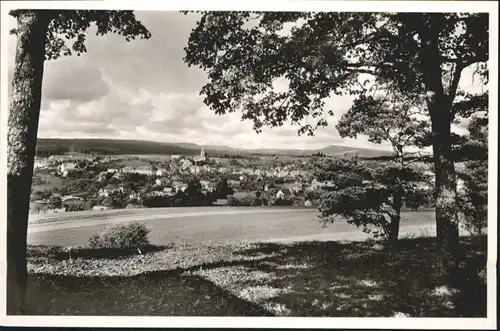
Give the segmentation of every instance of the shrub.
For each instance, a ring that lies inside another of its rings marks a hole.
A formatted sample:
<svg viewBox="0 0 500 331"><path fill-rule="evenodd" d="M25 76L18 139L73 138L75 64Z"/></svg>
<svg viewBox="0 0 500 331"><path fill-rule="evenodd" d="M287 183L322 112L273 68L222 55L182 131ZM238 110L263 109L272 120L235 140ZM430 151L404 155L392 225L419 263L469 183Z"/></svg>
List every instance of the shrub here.
<svg viewBox="0 0 500 331"><path fill-rule="evenodd" d="M138 223L133 223L129 224L122 224L112 227L107 228L100 233L100 235L95 235L89 239L89 246L92 248L133 248L149 246L148 235L150 231L145 225Z"/></svg>
<svg viewBox="0 0 500 331"><path fill-rule="evenodd" d="M236 199L233 195L229 195L227 198L227 204L230 206L235 206L239 205L239 203L238 199Z"/></svg>

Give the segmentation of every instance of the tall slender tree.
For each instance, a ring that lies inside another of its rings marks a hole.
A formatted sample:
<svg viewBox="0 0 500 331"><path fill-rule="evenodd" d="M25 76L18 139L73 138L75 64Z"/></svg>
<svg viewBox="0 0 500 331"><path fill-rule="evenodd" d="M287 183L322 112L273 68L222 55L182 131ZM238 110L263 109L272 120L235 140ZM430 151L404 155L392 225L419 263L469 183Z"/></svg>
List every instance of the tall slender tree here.
<svg viewBox="0 0 500 331"><path fill-rule="evenodd" d="M252 120L258 133L263 126L276 127L288 122L300 126L299 133L313 134L314 129L328 125L326 115L333 115L333 109L325 109L325 99L334 94L360 94L364 92L363 83L367 76L374 77L377 83L400 91L426 95L426 111L431 120L432 143L436 182L436 218L438 245L438 261L443 274L449 274L456 265L459 248L456 179L452 150L451 127L455 114L453 108L464 69L473 66L480 77L487 81L489 49L488 13L370 13L332 12L204 12L190 36L186 51L185 61L190 65L199 66L208 73L208 82L201 90L205 103L218 114L241 111L243 119ZM287 90L275 89L274 83L279 79L287 85Z"/></svg>
<svg viewBox="0 0 500 331"><path fill-rule="evenodd" d="M56 59L63 55L80 54L87 51L85 44L87 30L92 24L97 26L97 35L103 35L110 32L121 34L128 41L138 37L148 39L152 35L135 17L133 11L93 10L12 10L10 14L17 19L17 27L11 31L17 38L14 73L12 83L12 93L9 107L8 128L7 220L7 314L24 313L26 308L27 275L26 254L29 201L41 103L42 80L45 60Z"/></svg>
<svg viewBox="0 0 500 331"><path fill-rule="evenodd" d="M414 153L409 153L408 148L417 146L421 140L430 130L429 120L423 111L424 105L419 95L411 96L388 91L372 95L361 95L341 118L336 127L342 137L356 138L360 135L366 135L371 143L389 143L393 149L393 158L386 164L377 167L370 175L369 185L360 182L357 187L369 192L375 192L373 183L375 183L380 196L378 203L372 197L365 194L359 199L372 199L373 203L369 209L371 215L376 215L379 220L381 214L387 214L390 221L386 222L384 217L378 223L387 224L386 232L389 238L393 243L398 240L402 208L406 203L418 209L420 201L415 197L420 197L423 193L419 186L425 180L425 176L411 165ZM327 200L339 192L335 192L325 196ZM323 212L324 216L330 214L330 209L326 208ZM330 176L336 177L334 167ZM350 190L354 188L346 184L346 188ZM381 208L383 204L391 208ZM339 210L334 205L332 210ZM367 190L365 186L369 186L371 190ZM357 211L349 210L350 214ZM323 180L328 179L328 174ZM326 205L332 206L332 202ZM362 216L367 219L366 215Z"/></svg>

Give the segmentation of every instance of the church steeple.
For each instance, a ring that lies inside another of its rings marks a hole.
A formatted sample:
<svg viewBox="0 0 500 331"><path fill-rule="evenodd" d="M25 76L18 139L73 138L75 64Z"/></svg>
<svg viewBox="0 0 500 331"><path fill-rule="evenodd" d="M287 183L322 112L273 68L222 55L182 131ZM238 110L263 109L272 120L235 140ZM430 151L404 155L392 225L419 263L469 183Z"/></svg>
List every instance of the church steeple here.
<svg viewBox="0 0 500 331"><path fill-rule="evenodd" d="M200 153L200 155L203 159L205 156L205 152L203 146Z"/></svg>

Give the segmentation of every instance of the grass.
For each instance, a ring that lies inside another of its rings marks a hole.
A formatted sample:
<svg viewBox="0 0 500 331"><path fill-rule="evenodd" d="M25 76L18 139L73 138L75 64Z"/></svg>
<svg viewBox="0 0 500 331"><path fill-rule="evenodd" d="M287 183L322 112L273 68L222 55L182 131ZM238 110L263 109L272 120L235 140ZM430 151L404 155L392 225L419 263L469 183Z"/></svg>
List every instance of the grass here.
<svg viewBox="0 0 500 331"><path fill-rule="evenodd" d="M466 274L464 267L456 275L459 291L454 291L452 285L439 277L434 266L435 238L402 239L395 250L373 241L357 242L307 242L291 244L264 243L223 245L190 245L159 247L144 250L142 256L130 250L100 251L78 248L73 249L71 260L66 249L59 247L31 246L28 260L30 273L29 281L30 313L45 315L129 315L198 316L305 316L358 317L367 316L456 317L461 316L480 317L486 315L486 286L474 272ZM464 264L469 265L486 257L486 236L477 241L470 238L461 238L467 254Z"/></svg>
<svg viewBox="0 0 500 331"><path fill-rule="evenodd" d="M330 240L337 240L342 233L349 232L346 239L357 237L367 237L356 226L348 224L342 219L323 228L314 209L305 210L296 208L252 207L193 207L188 209L165 208L126 210L127 215L122 215L115 211L98 212L94 211L69 213L65 215L61 214L49 217L53 220L74 217L74 222L87 218L88 223L83 222L81 227L68 228L64 225L59 226L55 225L50 230L29 234L28 238L30 244L81 245L87 245L89 237L100 232L109 223L119 222L125 219L145 223L151 229L150 240L153 245L167 245L171 243L196 245L209 242L220 244L231 240L238 241L276 240L299 237L303 240L316 240L320 237ZM406 226L425 226L435 224L435 213L428 211L420 212L403 212L401 226L402 232ZM93 215L102 215L107 215L99 220ZM37 223L42 223L46 220L40 219Z"/></svg>

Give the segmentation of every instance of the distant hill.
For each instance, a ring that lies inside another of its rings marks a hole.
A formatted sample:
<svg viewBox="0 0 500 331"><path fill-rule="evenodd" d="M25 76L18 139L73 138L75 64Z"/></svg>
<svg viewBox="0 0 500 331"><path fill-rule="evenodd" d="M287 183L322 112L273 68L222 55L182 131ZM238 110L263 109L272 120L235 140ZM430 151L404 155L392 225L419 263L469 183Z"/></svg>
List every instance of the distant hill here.
<svg viewBox="0 0 500 331"><path fill-rule="evenodd" d="M191 155L198 154L203 147L207 153L239 155L268 155L291 156L309 156L318 152L333 156L358 153L359 156L368 158L377 157L383 157L391 154L391 152L381 150L356 148L332 145L316 150L284 149L241 149L218 145L200 145L192 143L169 143L149 141L135 140L95 139L68 139L46 138L39 138L37 144L37 155L42 156L72 152L104 154L116 155L121 154L174 154Z"/></svg>

